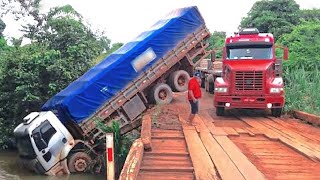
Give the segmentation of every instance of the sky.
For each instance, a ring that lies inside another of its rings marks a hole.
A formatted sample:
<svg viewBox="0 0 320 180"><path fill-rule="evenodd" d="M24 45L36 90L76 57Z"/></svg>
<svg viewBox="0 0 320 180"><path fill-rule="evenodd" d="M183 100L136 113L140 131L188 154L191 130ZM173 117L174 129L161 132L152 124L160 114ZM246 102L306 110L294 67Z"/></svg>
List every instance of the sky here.
<svg viewBox="0 0 320 180"><path fill-rule="evenodd" d="M105 31L106 36L110 39L112 43L120 42L125 43L131 40L147 29L164 16L171 11L175 9L190 6L197 6L205 21L210 32L219 31L224 31L228 33L236 32L242 17L245 17L253 5L257 0L220 0L218 1L208 0L153 0L72 0L43 0L41 7L42 11L48 11L51 7L69 4L84 17L87 22L91 24L94 29L102 31ZM13 18L8 16L3 18L3 19L7 26L4 33L8 37L18 37L23 34L19 32L21 21L17 22L12 19ZM305 9L320 8L320 0L296 0L301 9Z"/></svg>

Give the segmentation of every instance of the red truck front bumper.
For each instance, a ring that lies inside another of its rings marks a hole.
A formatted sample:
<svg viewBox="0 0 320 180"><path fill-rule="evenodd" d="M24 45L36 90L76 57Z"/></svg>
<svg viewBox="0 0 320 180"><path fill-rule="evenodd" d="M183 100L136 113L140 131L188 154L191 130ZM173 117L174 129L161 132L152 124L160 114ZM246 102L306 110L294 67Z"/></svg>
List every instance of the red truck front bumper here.
<svg viewBox="0 0 320 180"><path fill-rule="evenodd" d="M214 106L217 107L236 108L264 109L269 107L267 106L270 102L272 105L271 109L272 108L283 108L284 106L284 95L274 96L266 95L268 96L230 96L216 95L215 93L214 98ZM225 106L228 102L230 106Z"/></svg>

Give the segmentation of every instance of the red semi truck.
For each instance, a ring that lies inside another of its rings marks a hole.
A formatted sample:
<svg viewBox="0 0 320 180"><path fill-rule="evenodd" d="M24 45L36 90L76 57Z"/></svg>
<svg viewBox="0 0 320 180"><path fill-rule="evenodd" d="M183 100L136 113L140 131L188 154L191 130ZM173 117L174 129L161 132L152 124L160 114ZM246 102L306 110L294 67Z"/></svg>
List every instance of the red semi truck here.
<svg viewBox="0 0 320 180"><path fill-rule="evenodd" d="M214 105L216 108L216 114L220 116L224 115L225 109L236 108L263 109L271 109L272 116L280 117L285 103L284 93L284 85L282 77L282 60L288 59L288 47L278 47L283 49L283 58L278 60L276 57L276 44L275 46L273 35L269 33L259 33L258 29L254 28L246 28L248 29L243 29L233 35L226 38L224 48L223 46L222 69L221 77L214 78ZM213 51L212 56L212 62L216 59Z"/></svg>

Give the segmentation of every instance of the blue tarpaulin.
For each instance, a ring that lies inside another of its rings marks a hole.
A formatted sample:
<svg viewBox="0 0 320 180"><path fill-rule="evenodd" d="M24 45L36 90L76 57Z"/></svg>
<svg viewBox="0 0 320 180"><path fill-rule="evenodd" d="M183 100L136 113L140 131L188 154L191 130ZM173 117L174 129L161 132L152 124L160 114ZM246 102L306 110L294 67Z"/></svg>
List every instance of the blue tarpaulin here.
<svg viewBox="0 0 320 180"><path fill-rule="evenodd" d="M43 105L42 110L46 111L48 110L55 111L59 118L63 123L70 120L80 123L87 118L91 116L100 108L114 96L142 73L154 64L168 52L174 48L177 44L186 38L189 34L194 32L204 24L204 21L196 6L176 9L160 20L149 29L138 36L130 42L127 43L115 52L111 54L98 64L89 70L87 72L49 100Z"/></svg>

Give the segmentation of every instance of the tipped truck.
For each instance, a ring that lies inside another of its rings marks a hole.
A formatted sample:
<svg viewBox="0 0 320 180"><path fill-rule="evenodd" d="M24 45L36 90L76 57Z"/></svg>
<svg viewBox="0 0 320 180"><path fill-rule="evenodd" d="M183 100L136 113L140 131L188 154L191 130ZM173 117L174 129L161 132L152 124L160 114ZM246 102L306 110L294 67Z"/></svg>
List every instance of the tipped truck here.
<svg viewBox="0 0 320 180"><path fill-rule="evenodd" d="M170 103L172 99L172 90L179 91L186 91L188 80L192 73L195 60L207 55L205 50L208 46L206 40L210 34L200 13L196 7L188 7L175 10L170 13L151 27L110 55L45 103L41 112L34 112L25 117L23 121L14 131L15 137L17 141L20 159L27 167L41 174L53 175L74 172L84 172L90 170L90 167L102 167L98 158L105 153L103 144L97 142L104 142L105 133L97 127L97 120L109 126L113 120L120 122L121 133L125 133L140 125L140 115L152 104L161 104Z"/></svg>

